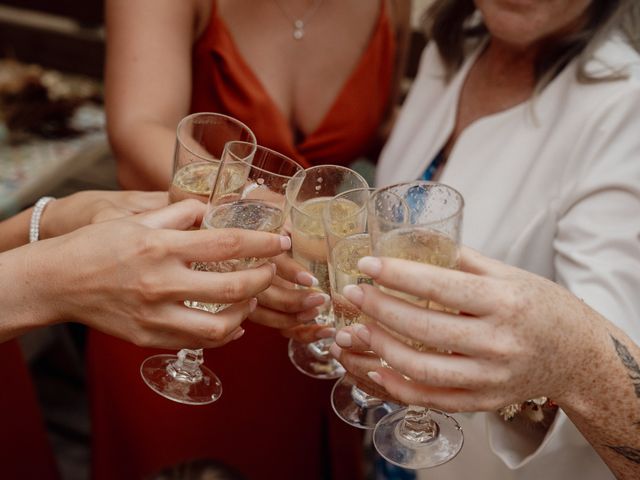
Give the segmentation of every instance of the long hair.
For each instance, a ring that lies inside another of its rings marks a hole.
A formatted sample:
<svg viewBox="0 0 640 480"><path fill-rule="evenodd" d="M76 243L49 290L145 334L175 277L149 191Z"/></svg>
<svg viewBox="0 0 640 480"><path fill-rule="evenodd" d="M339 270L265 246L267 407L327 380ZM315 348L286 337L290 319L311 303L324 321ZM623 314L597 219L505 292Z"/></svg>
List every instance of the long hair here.
<svg viewBox="0 0 640 480"><path fill-rule="evenodd" d="M568 35L550 41L540 51L535 61L534 70L536 90L541 90L574 59L578 58L578 81L589 82L616 79L624 76L614 73L605 76L588 74L585 67L597 48L613 30L619 29L636 49L640 52L640 2L636 0L593 0L586 13L586 20L579 30ZM474 40L486 38L488 30L477 14L473 0L435 0L423 17L425 32L430 40L434 41L444 64L448 78L452 77L461 66Z"/></svg>

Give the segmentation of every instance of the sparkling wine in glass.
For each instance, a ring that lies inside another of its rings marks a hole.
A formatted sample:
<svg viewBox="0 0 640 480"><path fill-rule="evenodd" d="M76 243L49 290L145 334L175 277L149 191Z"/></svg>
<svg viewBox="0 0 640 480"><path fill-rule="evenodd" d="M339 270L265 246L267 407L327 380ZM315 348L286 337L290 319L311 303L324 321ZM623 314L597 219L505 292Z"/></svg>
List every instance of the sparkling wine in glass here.
<svg viewBox="0 0 640 480"><path fill-rule="evenodd" d="M464 201L457 191L447 185L431 182L418 181L394 185L376 191L367 203L370 240L373 255L397 258L435 265L446 268L458 268L460 239ZM373 435L374 446L383 458L394 464L405 468L416 469L432 467L443 464L456 456L462 447L464 438L460 425L453 417L442 411L416 406L408 406L387 415L378 422ZM388 293L425 308L439 309L443 308L427 298L421 298L388 289L383 289ZM417 350L426 351L423 344L404 337L397 333L390 332ZM444 356L451 352L437 351Z"/></svg>
<svg viewBox="0 0 640 480"><path fill-rule="evenodd" d="M368 188L366 180L356 172L345 167L332 165L320 165L305 170L305 178L298 191L287 190L287 199L290 206L290 230L292 242L292 257L318 280L318 285L313 288L330 296L330 286L326 239L323 222L323 211L328 202L337 194L357 188ZM289 357L298 370L311 377L321 379L335 379L344 375L344 368L329 354L329 347L334 339L323 339L306 345L291 339L288 349ZM323 326L333 326L334 322L332 307L327 304L313 321Z"/></svg>
<svg viewBox="0 0 640 480"><path fill-rule="evenodd" d="M177 128L177 138L174 156L173 174L171 183L169 187L169 202L173 203L186 199L191 198L207 203L215 182L221 157L225 144L232 140L238 140L256 144L256 137L249 128L238 120L223 114L203 112L190 115L181 120Z"/></svg>
<svg viewBox="0 0 640 480"><path fill-rule="evenodd" d="M169 189L169 199L171 203L190 198L206 203L211 195L217 176L225 144L233 140L244 141L253 146L253 150L246 155L249 162L255 152L256 140L252 131L240 121L226 115L205 112L192 114L182 119L177 128L172 180ZM218 399L222 392L221 383L217 377L203 362L203 349L181 349L177 355L169 354L155 355L146 359L139 368L143 379L148 386L157 393L169 399L183 404L200 405L211 403Z"/></svg>
<svg viewBox="0 0 640 480"><path fill-rule="evenodd" d="M304 180L304 168L293 160L275 151L246 142L232 141L226 145L214 190L213 190L201 228L205 229L238 228L276 233L281 231L287 215L286 188L295 192ZM223 273L255 268L267 262L268 258L247 257L214 262L196 262L191 266L196 270ZM229 304L214 304L190 300L189 306L216 313L226 308Z"/></svg>
<svg viewBox="0 0 640 480"><path fill-rule="evenodd" d="M373 284L372 279L358 270L357 264L360 259L371 254L370 241L367 225L367 215L366 204L374 188L363 188L351 190L340 194L329 201L323 213L328 253L328 261L331 292L331 299L336 330L358 323L366 324L369 319L341 293L347 285ZM356 386L349 376L345 375L336 382L331 392L331 403L335 413L345 422L355 427L363 429L373 429L379 420L393 410L394 406L368 394Z"/></svg>

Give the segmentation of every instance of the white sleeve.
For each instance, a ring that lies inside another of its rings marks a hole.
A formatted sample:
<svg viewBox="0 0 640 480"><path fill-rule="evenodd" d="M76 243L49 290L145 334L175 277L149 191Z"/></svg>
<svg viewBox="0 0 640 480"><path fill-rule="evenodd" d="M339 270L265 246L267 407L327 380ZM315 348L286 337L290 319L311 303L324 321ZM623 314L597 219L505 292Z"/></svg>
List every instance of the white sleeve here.
<svg viewBox="0 0 640 480"><path fill-rule="evenodd" d="M627 90L624 94L601 105L587 121L579 138L566 138L576 146L566 163L554 242L555 281L563 285L640 344L640 89ZM487 426L492 450L508 468L515 470L533 468L532 462L538 464L548 455L577 448L590 449L586 441L564 413L560 411L544 436L535 438L530 432L519 431L494 414L487 414Z"/></svg>

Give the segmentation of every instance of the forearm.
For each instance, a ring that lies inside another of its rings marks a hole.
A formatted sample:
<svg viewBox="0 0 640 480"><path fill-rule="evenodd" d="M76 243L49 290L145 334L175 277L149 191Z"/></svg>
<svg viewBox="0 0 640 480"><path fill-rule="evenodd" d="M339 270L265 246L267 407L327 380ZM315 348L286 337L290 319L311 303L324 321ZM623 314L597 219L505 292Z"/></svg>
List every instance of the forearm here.
<svg viewBox="0 0 640 480"><path fill-rule="evenodd" d="M52 309L47 308L49 303L45 298L43 286L39 282L48 281L52 278L45 272L33 272L32 255L36 244L33 244L14 249L0 254L0 296L2 307L2 315L0 319L0 343L4 342L21 335L33 329L53 323L55 319L55 315Z"/></svg>
<svg viewBox="0 0 640 480"><path fill-rule="evenodd" d="M167 191L171 178L173 155L175 147L175 130L162 124L148 123L133 129L111 129L109 133L112 146L118 159L118 180L123 189L130 190Z"/></svg>
<svg viewBox="0 0 640 480"><path fill-rule="evenodd" d="M602 355L594 356L586 368L588 373L573 397L561 406L577 427L619 479L640 479L640 348L622 331L602 319L607 324L600 335L601 345L592 351L602 350Z"/></svg>

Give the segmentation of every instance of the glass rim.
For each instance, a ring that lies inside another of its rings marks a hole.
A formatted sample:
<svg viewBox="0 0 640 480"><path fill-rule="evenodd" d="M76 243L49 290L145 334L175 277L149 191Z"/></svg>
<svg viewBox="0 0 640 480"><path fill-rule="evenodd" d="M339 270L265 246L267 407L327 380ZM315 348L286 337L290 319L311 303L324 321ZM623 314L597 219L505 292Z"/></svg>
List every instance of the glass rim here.
<svg viewBox="0 0 640 480"><path fill-rule="evenodd" d="M333 197L327 204L323 210L323 218L325 225L325 231L332 219L329 212L330 212L331 204L336 200L347 195L355 192L366 191L370 193L370 194L365 203L353 213L344 217L341 217L340 220L347 220L360 215L363 210L367 210L367 216L368 214L367 205L369 200L374 192L378 190L374 187L360 187L342 192Z"/></svg>
<svg viewBox="0 0 640 480"><path fill-rule="evenodd" d="M286 179L290 179L302 172L306 169L296 161L285 155L275 150L257 144L253 144L250 142L238 140L231 140L225 144L223 151L223 157L225 152L226 152L233 157L235 162L244 164L251 168L268 174L275 177ZM288 164L296 168L296 170L292 175L287 175L273 172L264 168L259 167L247 160L248 156L243 158L237 157L239 156L229 150L229 146L233 144L239 144L253 146L251 155L255 155L260 150L278 157L283 160ZM221 168L223 168L223 162L221 158Z"/></svg>
<svg viewBox="0 0 640 480"><path fill-rule="evenodd" d="M328 164L321 165L317 165L304 169L305 175L305 179L309 171L330 168L345 171L354 174L358 178L366 185L368 185L368 183L364 177L360 174L354 170L340 165ZM290 197L290 193L287 189L286 196L287 201L289 204L291 209L296 211L296 214L302 215L309 218L313 218L315 216L310 215L299 208L297 200ZM327 198L333 199L336 195L335 195ZM301 172L297 172L294 176L299 174ZM339 195L347 191L336 194ZM324 217L324 213L323 211L322 217ZM356 189L350 189L353 190L358 190Z"/></svg>
<svg viewBox="0 0 640 480"><path fill-rule="evenodd" d="M462 215L465 203L464 198L459 191L447 184L439 182L422 180L417 180L409 182L400 182L377 189L370 197L367 203L368 214L375 218L377 222L383 223L387 225L393 225L402 226L408 224L405 222L397 222L380 218L373 210L373 202L377 195L396 187L405 186L418 186L423 185L435 187L435 186L442 187L453 192L460 200L458 207L454 213L432 221L410 224L411 227L425 227L432 226L444 223L458 216ZM398 196L395 192L394 195Z"/></svg>
<svg viewBox="0 0 640 480"><path fill-rule="evenodd" d="M201 160L211 163L215 162L215 160L203 157L201 154L195 152L186 145L180 135L181 129L186 122L190 121L194 118L200 116L210 116L222 118L236 124L247 131L253 140L253 145L257 146L257 140L254 133L246 124L235 118L221 113L213 112L194 112L182 118L176 128L176 137L180 146L186 150L187 152Z"/></svg>

